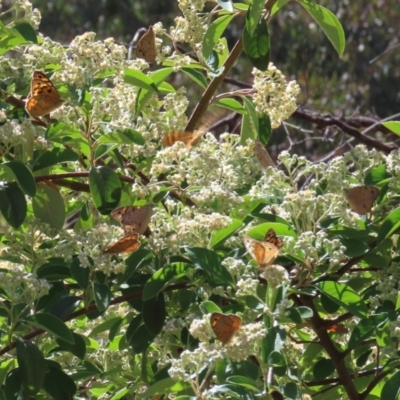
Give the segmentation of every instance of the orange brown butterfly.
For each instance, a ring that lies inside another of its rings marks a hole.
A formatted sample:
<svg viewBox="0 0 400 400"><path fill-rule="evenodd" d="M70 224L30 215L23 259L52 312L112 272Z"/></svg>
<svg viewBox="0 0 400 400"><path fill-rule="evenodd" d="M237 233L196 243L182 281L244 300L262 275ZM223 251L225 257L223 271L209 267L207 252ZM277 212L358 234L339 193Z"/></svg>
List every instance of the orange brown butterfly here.
<svg viewBox="0 0 400 400"><path fill-rule="evenodd" d="M257 139L255 140L254 149L254 153L256 157L256 158L263 169L265 169L271 166L275 168L275 164L271 158L270 155L267 150L261 142L261 141Z"/></svg>
<svg viewBox="0 0 400 400"><path fill-rule="evenodd" d="M152 215L153 209L153 205L148 205L144 206L125 206L119 207L115 209L111 212L111 216L118 221L119 221L126 234L135 233L143 234L146 230L149 224Z"/></svg>
<svg viewBox="0 0 400 400"><path fill-rule="evenodd" d="M127 235L120 239L116 242L110 245L105 249L103 251L104 254L109 254L130 253L138 250L140 246L139 235L138 233L133 233Z"/></svg>
<svg viewBox="0 0 400 400"><path fill-rule="evenodd" d="M210 317L210 321L211 327L217 339L221 341L224 346L231 341L239 330L242 323L242 319L238 316L234 314L224 314L217 312L213 312Z"/></svg>
<svg viewBox="0 0 400 400"><path fill-rule="evenodd" d="M277 237L275 232L271 227L267 232L263 241L258 241L247 236L244 236L243 241L247 250L252 257L261 267L265 267L272 264L275 260L279 254L282 248L283 244L282 239Z"/></svg>
<svg viewBox="0 0 400 400"><path fill-rule="evenodd" d="M32 76L31 85L31 89L27 99L25 107L27 111L32 117L37 118L44 116L57 109L63 104L64 100L60 98L60 95L49 78L43 73L39 71L35 71Z"/></svg>
<svg viewBox="0 0 400 400"><path fill-rule="evenodd" d="M375 201L378 197L380 193L379 189L374 186L366 185L361 185L348 189L344 189L344 195L352 210L360 215L364 215L371 211L372 208Z"/></svg>
<svg viewBox="0 0 400 400"><path fill-rule="evenodd" d="M196 145L205 133L205 131L196 131L192 132L180 131L170 131L165 133L162 139L162 143L164 147L169 147L173 145L177 142L183 142L188 150L190 150L192 146Z"/></svg>
<svg viewBox="0 0 400 400"><path fill-rule="evenodd" d="M148 30L143 35L139 40L137 44L136 52L137 58L141 58L150 63L155 61L157 55L155 38L156 38L152 27L150 26Z"/></svg>

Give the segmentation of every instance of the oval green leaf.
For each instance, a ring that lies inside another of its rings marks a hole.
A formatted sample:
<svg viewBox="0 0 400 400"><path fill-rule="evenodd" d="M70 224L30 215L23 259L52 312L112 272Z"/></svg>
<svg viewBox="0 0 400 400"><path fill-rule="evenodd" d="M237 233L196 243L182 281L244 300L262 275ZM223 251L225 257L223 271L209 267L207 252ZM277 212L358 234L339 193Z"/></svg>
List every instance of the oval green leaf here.
<svg viewBox="0 0 400 400"><path fill-rule="evenodd" d="M26 167L25 164L19 161L10 161L2 164L4 166L10 169L14 175L20 187L26 195L31 196L29 197L34 197L36 193L36 183L34 179L33 175L29 168Z"/></svg>
<svg viewBox="0 0 400 400"><path fill-rule="evenodd" d="M8 184L4 184L0 189L0 210L5 219L12 227L16 229L22 224L25 219L27 211L27 206L24 194L23 193L17 184L13 183Z"/></svg>
<svg viewBox="0 0 400 400"><path fill-rule="evenodd" d="M64 224L65 218L65 210L64 201L58 190L52 186L47 185L43 183L38 183L36 196L33 198L32 205L35 217L48 224L57 231L61 230Z"/></svg>
<svg viewBox="0 0 400 400"><path fill-rule="evenodd" d="M121 196L121 184L117 174L114 171L107 167L94 167L90 169L89 178L89 184L94 203L99 212L104 215L108 215L111 211L117 207Z"/></svg>
<svg viewBox="0 0 400 400"><path fill-rule="evenodd" d="M344 31L342 26L336 16L329 10L313 2L313 3L306 0L297 0L308 12L314 19L321 28L339 55L342 55L345 47L345 40Z"/></svg>
<svg viewBox="0 0 400 400"><path fill-rule="evenodd" d="M74 339L72 333L62 320L50 314L46 313L41 313L39 314L31 315L24 318L24 322L30 325L37 327L46 331L53 334L59 338L69 343L74 344Z"/></svg>

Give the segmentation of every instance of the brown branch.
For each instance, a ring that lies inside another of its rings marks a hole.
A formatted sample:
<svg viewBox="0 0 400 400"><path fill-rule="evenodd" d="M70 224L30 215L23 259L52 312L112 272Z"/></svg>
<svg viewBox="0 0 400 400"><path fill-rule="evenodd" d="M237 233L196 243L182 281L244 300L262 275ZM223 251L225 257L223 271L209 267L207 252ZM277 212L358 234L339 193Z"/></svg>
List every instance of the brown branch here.
<svg viewBox="0 0 400 400"><path fill-rule="evenodd" d="M243 49L243 43L241 38L236 43L234 47L228 57L224 65L224 69L222 73L218 76L213 78L209 85L206 89L201 99L195 108L191 116L185 129L185 131L194 131L201 118L207 109L212 98L214 94L236 61L240 55Z"/></svg>
<svg viewBox="0 0 400 400"><path fill-rule="evenodd" d="M315 306L312 297L305 295L301 296L302 303L313 311L313 316L309 320L313 329L317 336L321 345L329 356L334 366L340 381L350 400L359 400L360 398L356 388L347 368L344 360L343 353L339 351L331 339L324 326L323 325L324 321L319 315L318 311Z"/></svg>
<svg viewBox="0 0 400 400"><path fill-rule="evenodd" d="M319 128L324 128L330 126L336 126L342 130L345 133L353 137L363 143L372 147L380 150L387 154L393 150L397 148L397 146L393 144L391 145L387 145L381 142L370 137L365 135L357 129L349 125L347 121L328 115L323 115L315 113L312 113L303 109L297 109L292 115L292 117L303 120L307 121L314 124Z"/></svg>

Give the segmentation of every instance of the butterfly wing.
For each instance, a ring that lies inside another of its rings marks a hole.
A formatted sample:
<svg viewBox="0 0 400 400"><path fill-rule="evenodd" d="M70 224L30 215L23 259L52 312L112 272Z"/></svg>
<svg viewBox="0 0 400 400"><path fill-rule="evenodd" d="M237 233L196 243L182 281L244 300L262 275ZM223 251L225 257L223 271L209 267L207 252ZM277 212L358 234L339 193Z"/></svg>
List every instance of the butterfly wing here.
<svg viewBox="0 0 400 400"><path fill-rule="evenodd" d="M265 242L273 244L279 251L281 250L283 246L283 242L281 238L278 238L275 231L272 228L268 230L265 236L264 241Z"/></svg>
<svg viewBox="0 0 400 400"><path fill-rule="evenodd" d="M265 169L269 167L270 166L275 168L275 164L271 158L268 152L262 143L257 139L255 141L254 149L254 153L256 157L257 160L261 166L261 167Z"/></svg>
<svg viewBox="0 0 400 400"><path fill-rule="evenodd" d="M348 189L344 189L344 195L350 206L353 211L361 215L364 215L371 211L372 208L375 201L378 197L380 193L379 189L373 186L367 185L363 185Z"/></svg>
<svg viewBox="0 0 400 400"><path fill-rule="evenodd" d="M244 236L243 240L246 248L251 256L257 263L260 266L265 267L273 263L281 250L275 246L275 245L269 242L260 242L247 236Z"/></svg>
<svg viewBox="0 0 400 400"><path fill-rule="evenodd" d="M121 225L124 229L126 233L135 233L143 234L146 230L149 224L152 214L153 208L150 204L146 206L126 206L117 208L111 212L112 217L119 221Z"/></svg>
<svg viewBox="0 0 400 400"><path fill-rule="evenodd" d="M137 44L136 54L138 58L141 58L150 63L154 62L156 58L157 52L156 50L155 35L152 27L150 26L146 33L140 38Z"/></svg>
<svg viewBox="0 0 400 400"><path fill-rule="evenodd" d="M165 133L162 139L162 143L164 147L169 147L173 145L177 142L183 142L186 146L189 151L192 146L197 144L202 136L203 136L205 132L201 131L188 132L184 131L170 131Z"/></svg>
<svg viewBox="0 0 400 400"><path fill-rule="evenodd" d="M216 312L211 314L210 321L211 327L217 339L221 341L223 345L224 345L231 341L236 334L239 330L241 326L242 322L241 318L236 315L232 314L227 314L227 315Z"/></svg>
<svg viewBox="0 0 400 400"><path fill-rule="evenodd" d="M34 71L31 82L31 90L25 105L27 112L32 116L36 118L46 115L58 108L63 104L64 100L60 98L59 94L49 78L46 75L39 71Z"/></svg>
<svg viewBox="0 0 400 400"><path fill-rule="evenodd" d="M122 238L116 242L108 246L103 252L105 254L110 254L129 253L134 252L139 249L141 242L138 240L139 236L137 233L133 233L126 236Z"/></svg>

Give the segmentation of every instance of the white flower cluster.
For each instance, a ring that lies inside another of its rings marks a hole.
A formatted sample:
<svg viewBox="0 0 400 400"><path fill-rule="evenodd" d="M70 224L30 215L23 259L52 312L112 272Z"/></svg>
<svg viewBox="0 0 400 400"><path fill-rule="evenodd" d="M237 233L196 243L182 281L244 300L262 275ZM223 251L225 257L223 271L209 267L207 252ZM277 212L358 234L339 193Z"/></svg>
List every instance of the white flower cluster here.
<svg viewBox="0 0 400 400"><path fill-rule="evenodd" d="M23 267L14 265L6 272L0 272L0 287L7 295L7 299L13 305L21 303L25 304L29 307L33 307L35 301L48 293L51 287L47 280L37 278L36 274L29 273L24 271Z"/></svg>
<svg viewBox="0 0 400 400"><path fill-rule="evenodd" d="M267 71L261 71L255 68L254 67L252 72L254 79L253 88L255 92L253 96L253 100L256 107L256 111L261 114L267 114L271 121L272 128L276 128L280 126L283 120L287 119L297 109L296 98L300 90L299 86L294 80L286 84L286 79L282 73L270 62Z"/></svg>
<svg viewBox="0 0 400 400"><path fill-rule="evenodd" d="M175 17L175 27L171 29L171 35L175 41L180 42L189 43L195 51L200 51L204 35L208 26L206 17L198 14L199 11L203 10L205 4L205 0L178 0L179 7L185 17Z"/></svg>
<svg viewBox="0 0 400 400"><path fill-rule="evenodd" d="M30 158L32 155L33 147L33 143L38 130L35 127L30 121L26 120L21 122L15 119L13 120L6 120L2 125L0 131L0 154L5 157L11 150L15 151L15 149L20 147L24 150L20 151L26 158ZM47 149L47 142L42 138L40 136L35 144L35 149Z"/></svg>

